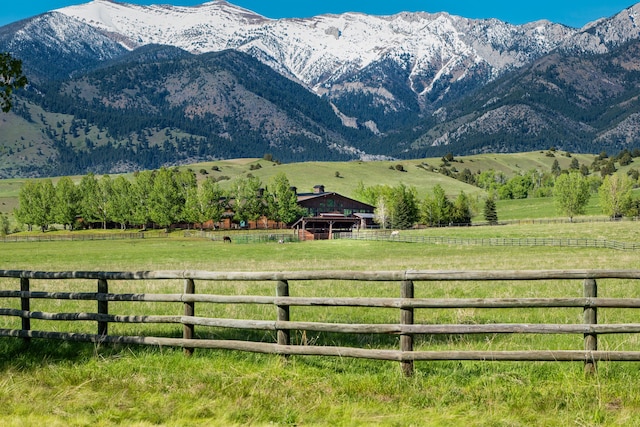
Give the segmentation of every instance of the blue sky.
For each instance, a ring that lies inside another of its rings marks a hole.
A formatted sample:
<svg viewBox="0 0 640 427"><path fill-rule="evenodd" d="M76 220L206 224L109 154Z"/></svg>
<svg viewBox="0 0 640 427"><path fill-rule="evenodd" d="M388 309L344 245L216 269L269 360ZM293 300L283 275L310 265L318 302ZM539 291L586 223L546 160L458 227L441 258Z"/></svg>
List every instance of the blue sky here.
<svg viewBox="0 0 640 427"><path fill-rule="evenodd" d="M325 0L319 1L297 0L230 0L230 2L254 11L270 18L293 17L306 17L326 13L338 13L353 11L381 15L393 14L403 11L424 11L433 13L443 11L470 18L496 18L515 24L520 24L546 18L551 21L579 28L586 23L602 17L609 17L633 4L634 0L529 0L522 1L506 0ZM80 0L20 0L16 1L5 1L0 11L0 26L54 9L88 2ZM170 4L187 6L201 4L206 0L129 0L128 3L145 4Z"/></svg>

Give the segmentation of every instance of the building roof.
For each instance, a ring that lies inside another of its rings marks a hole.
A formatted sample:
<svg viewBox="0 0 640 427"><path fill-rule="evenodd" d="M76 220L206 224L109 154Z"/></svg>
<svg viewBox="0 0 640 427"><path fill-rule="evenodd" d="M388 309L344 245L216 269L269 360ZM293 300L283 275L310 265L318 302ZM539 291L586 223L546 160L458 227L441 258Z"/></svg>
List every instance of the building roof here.
<svg viewBox="0 0 640 427"><path fill-rule="evenodd" d="M336 195L341 196L337 193L333 192L323 192L321 193L298 193L297 196L298 202L312 199L322 197L329 195Z"/></svg>
<svg viewBox="0 0 640 427"><path fill-rule="evenodd" d="M299 203L315 199L322 198L333 197L340 198L348 200L352 200L352 201L365 206L369 207L373 210L375 207L366 203L353 199L335 192L323 192L319 193L297 193L297 202Z"/></svg>

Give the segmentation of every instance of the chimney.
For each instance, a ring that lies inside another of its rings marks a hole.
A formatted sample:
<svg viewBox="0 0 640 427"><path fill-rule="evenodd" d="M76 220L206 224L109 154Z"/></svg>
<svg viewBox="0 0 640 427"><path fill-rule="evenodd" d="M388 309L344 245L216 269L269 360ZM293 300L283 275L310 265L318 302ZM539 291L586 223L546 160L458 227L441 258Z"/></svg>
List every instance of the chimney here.
<svg viewBox="0 0 640 427"><path fill-rule="evenodd" d="M314 187L314 194L320 194L325 192L325 187L322 185L317 185L315 186Z"/></svg>

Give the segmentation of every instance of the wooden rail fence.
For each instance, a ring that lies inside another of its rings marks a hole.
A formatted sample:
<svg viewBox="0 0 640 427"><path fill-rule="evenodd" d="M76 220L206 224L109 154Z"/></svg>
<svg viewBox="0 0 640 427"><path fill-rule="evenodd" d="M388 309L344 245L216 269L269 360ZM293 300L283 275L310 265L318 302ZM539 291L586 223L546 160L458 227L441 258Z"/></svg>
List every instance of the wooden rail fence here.
<svg viewBox="0 0 640 427"><path fill-rule="evenodd" d="M412 243L487 246L507 246L511 247L526 246L563 247L592 248L598 248L611 249L625 251L631 251L640 250L640 243L630 242L622 242L604 239L570 238L544 238L540 237L520 238L462 238L438 236L430 236L418 235L411 233L402 233L392 234L391 231L379 231L375 232L367 231L362 232L347 232L334 234L334 238L357 240L382 241L390 241Z"/></svg>
<svg viewBox="0 0 640 427"><path fill-rule="evenodd" d="M68 241L83 241L106 240L133 240L155 238L167 238L169 233L161 232L142 232L139 231L135 232L93 233L94 234L69 232L67 233L44 233L36 235L9 235L0 237L0 242L6 243L15 242L45 242Z"/></svg>
<svg viewBox="0 0 640 427"><path fill-rule="evenodd" d="M117 272L50 272L11 270L0 270L0 303L10 307L0 307L0 316L6 326L12 317L21 319L21 327L17 329L0 328L0 336L21 338L27 341L36 338L103 343L116 343L182 347L188 355L196 348L225 349L285 355L335 356L397 361L406 375L412 375L415 361L459 360L514 361L579 361L584 363L586 372L594 371L597 361L640 361L640 351L598 351L598 336L604 334L640 334L640 323L599 324L597 315L600 308L640 309L640 298L603 298L598 296L596 281L602 279L640 280L640 270L548 270L526 271L370 271L222 272L194 271ZM455 351L423 351L414 349L414 337L421 335L435 336L441 334L578 334L583 337L584 348L579 350ZM452 281L475 284L482 282L549 281L582 281L583 295L563 298L415 298L415 287L433 282ZM583 310L583 324L541 324L511 323L468 324L427 324L414 322L416 310L469 308L495 309L512 308L575 308ZM362 307L398 310L399 322L386 324L361 324L291 321L291 312L293 307ZM291 284L298 281L330 281L363 282L384 282L398 287L398 298L362 297L308 297L291 295ZM392 334L400 337L399 348L361 348L342 346L292 345L291 331L314 331L320 333L353 334ZM197 317L197 308L202 304L240 304L273 305L275 318L267 320ZM275 295L217 295L209 293L196 293L196 282L275 282ZM182 338L122 335L111 335L108 330L111 323L182 324ZM183 281L182 292L171 294L141 293L110 293L110 282L152 280ZM195 328L211 327L274 332L275 343L225 339L197 339ZM153 302L176 303L183 306L183 313L178 315L111 314L110 309L122 302ZM96 301L96 312L52 313L31 310L32 300ZM50 321L92 321L97 323L96 333L44 331L31 329L31 319ZM77 280L96 280L96 292L50 292L33 290L34 285L51 281L62 281L68 289Z"/></svg>

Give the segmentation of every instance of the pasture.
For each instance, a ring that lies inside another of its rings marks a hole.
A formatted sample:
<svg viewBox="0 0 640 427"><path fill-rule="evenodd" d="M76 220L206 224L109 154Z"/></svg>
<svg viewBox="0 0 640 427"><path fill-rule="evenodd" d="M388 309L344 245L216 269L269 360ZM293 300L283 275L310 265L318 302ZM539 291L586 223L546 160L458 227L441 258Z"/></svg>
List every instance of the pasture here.
<svg viewBox="0 0 640 427"><path fill-rule="evenodd" d="M180 349L127 346L104 346L35 340L27 347L18 339L1 338L0 343L0 424L5 425L138 425L436 425L497 426L636 425L640 423L640 365L632 362L601 362L595 376L585 376L581 363L545 362L417 362L415 376L404 378L397 363L294 355L286 361L278 356L198 349L192 357L185 357ZM0 243L0 269L135 271L139 270L283 271L329 269L346 270L428 270L640 269L638 252L590 248L457 246L391 242L338 240L280 244L272 243L229 244L186 238L178 232L164 239L23 243ZM603 238L625 242L638 240L638 223L627 221L615 223L556 224L430 229L400 233L469 237L540 237ZM512 296L523 297L580 296L580 282L551 281L542 285L525 282L463 286L455 282L416 284L416 293L472 297ZM581 341L575 337L538 336L524 340L519 337L486 335L477 339L452 336L446 340L424 341L419 345L475 349L525 347L580 347ZM292 292L299 296L337 293L348 296L387 296L384 284L372 286L341 283L304 284L292 284ZM600 296L640 297L638 283L625 280L599 281ZM556 316L582 316L581 309L574 312L548 310L527 313L527 321L545 321ZM602 341L604 348L638 348L640 343L635 335ZM258 290L242 284L226 284L223 290L229 293L273 292L271 283ZM479 321L486 314L472 310L459 310L451 314L459 323ZM492 314L507 323L523 316L515 309ZM337 314L358 319L372 315L368 312L353 310ZM173 282L144 285L157 286L160 291L176 290ZM610 316L631 316L626 311ZM306 335L307 341L321 338Z"/></svg>

